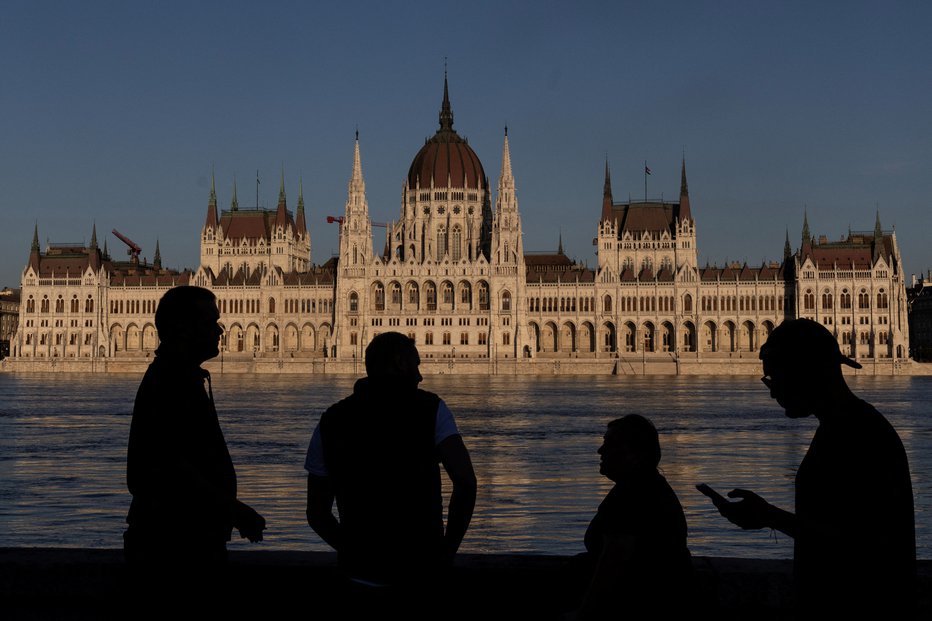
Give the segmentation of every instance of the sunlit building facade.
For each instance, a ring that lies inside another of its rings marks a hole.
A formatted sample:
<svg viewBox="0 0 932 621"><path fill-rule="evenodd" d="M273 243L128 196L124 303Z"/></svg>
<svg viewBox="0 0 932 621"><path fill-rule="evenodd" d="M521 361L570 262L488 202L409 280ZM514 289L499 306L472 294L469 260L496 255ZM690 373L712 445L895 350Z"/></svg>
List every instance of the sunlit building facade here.
<svg viewBox="0 0 932 621"><path fill-rule="evenodd" d="M503 141L501 168L494 190L475 151L453 128L453 113L445 79L438 129L416 154L404 179L400 217L375 236L370 218L358 134L340 229L339 254L321 266L311 265L311 239L301 190L294 214L288 209L283 174L276 209L240 209L234 184L229 209L221 211L212 179L205 223L200 234L200 267L192 273L163 269L158 251L154 263L116 262L97 246L96 230L89 246L52 246L41 253L36 232L22 280L22 308L12 353L17 359L136 358L151 356L158 344L154 323L155 306L166 289L183 283L204 286L216 293L224 331L222 349L224 360L278 361L278 369L293 361L359 362L369 341L381 331L399 331L413 337L425 362L503 361L547 372L567 372L587 361L607 362L614 373L680 372L682 365L730 372L715 361L751 360L774 327L788 317L810 317L832 329L847 356L879 362L906 359L909 349L903 270L894 232L881 230L879 215L873 233L851 233L836 243L811 236L805 221L800 248L794 253L787 239L780 262L699 266L697 224L690 200L685 161L681 165L680 199L614 202L610 171L606 163L601 211L593 210L599 261L594 269L568 259L561 242L556 252L526 252L507 132Z"/></svg>

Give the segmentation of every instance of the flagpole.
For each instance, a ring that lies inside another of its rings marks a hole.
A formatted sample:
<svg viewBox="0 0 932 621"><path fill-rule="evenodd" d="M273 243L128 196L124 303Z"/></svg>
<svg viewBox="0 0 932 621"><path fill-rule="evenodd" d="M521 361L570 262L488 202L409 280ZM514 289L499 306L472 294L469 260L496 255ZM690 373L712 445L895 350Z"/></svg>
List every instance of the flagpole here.
<svg viewBox="0 0 932 621"><path fill-rule="evenodd" d="M259 186L260 182L259 175L259 171L257 168L256 179L256 208L258 211L259 207Z"/></svg>
<svg viewBox="0 0 932 621"><path fill-rule="evenodd" d="M647 186L647 179L648 173L647 160L645 160L644 163L644 176L645 198L645 204L647 201L647 193L648 195Z"/></svg>

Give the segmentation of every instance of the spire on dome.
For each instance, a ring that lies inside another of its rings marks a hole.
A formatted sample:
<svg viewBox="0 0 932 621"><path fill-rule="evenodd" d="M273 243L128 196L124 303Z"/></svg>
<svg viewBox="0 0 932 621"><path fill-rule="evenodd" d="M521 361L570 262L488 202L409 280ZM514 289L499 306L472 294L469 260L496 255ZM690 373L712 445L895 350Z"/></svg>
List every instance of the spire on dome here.
<svg viewBox="0 0 932 621"><path fill-rule="evenodd" d="M442 105L439 117L440 123L440 131L453 131L453 115L449 98L448 89L448 84L446 66L444 67L444 89Z"/></svg>

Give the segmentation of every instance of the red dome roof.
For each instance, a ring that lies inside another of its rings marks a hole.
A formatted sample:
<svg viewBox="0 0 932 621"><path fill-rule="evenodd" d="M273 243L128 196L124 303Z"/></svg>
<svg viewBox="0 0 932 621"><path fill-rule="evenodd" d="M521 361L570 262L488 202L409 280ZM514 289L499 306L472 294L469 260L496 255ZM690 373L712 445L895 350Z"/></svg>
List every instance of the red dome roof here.
<svg viewBox="0 0 932 621"><path fill-rule="evenodd" d="M447 84L445 78L443 103L440 115L440 129L428 140L415 157L410 167L408 175L408 186L414 188L419 182L421 187L430 187L432 179L435 187L447 187L449 179L449 188L472 188L487 187L487 180L479 158L466 141L453 130L453 118L448 95Z"/></svg>

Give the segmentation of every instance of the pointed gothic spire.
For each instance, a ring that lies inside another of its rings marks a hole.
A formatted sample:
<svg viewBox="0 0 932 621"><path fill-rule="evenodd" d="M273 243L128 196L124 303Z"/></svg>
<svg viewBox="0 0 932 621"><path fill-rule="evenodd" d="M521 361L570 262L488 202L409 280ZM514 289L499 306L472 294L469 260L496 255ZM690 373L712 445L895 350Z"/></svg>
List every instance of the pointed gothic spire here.
<svg viewBox="0 0 932 621"><path fill-rule="evenodd" d="M233 181L232 195L230 209L232 211L238 211L239 207L237 193L236 178L234 174Z"/></svg>
<svg viewBox="0 0 932 621"><path fill-rule="evenodd" d="M681 222L692 220L688 190L685 162L685 155L682 160L681 171L680 207L679 212L679 218Z"/></svg>
<svg viewBox="0 0 932 621"><path fill-rule="evenodd" d="M564 254L564 250L562 240L562 228L561 227L559 234L559 238L557 254L562 255Z"/></svg>
<svg viewBox="0 0 932 621"><path fill-rule="evenodd" d="M873 246L873 259L875 262L883 255L883 233L879 213L879 207L876 212Z"/></svg>
<svg viewBox="0 0 932 621"><path fill-rule="evenodd" d="M286 203L286 198L284 182L284 167L282 165L278 203L276 212L275 225L277 227L286 227L288 224L288 217Z"/></svg>
<svg viewBox="0 0 932 621"><path fill-rule="evenodd" d="M802 232L802 245L804 246L810 244L812 239L809 226L808 219L807 211L804 207L804 220Z"/></svg>
<svg viewBox="0 0 932 621"><path fill-rule="evenodd" d="M109 260L109 253L107 244L107 240L105 237L104 245L102 253L102 255L105 260Z"/></svg>
<svg viewBox="0 0 932 621"><path fill-rule="evenodd" d="M365 184L362 171L359 140L359 133L357 129L354 144L354 155L352 175L348 184L348 197L346 207L346 216L347 220L358 214L364 218L368 218L368 210L365 192Z"/></svg>
<svg viewBox="0 0 932 621"><path fill-rule="evenodd" d="M92 234L89 249L93 250L97 249L98 241L97 243L96 225L95 221L92 228Z"/></svg>
<svg viewBox="0 0 932 621"><path fill-rule="evenodd" d="M299 176L299 189L296 218L296 225L297 229L300 234L306 234L307 230L305 215L305 205L303 195L303 179Z"/></svg>
<svg viewBox="0 0 932 621"><path fill-rule="evenodd" d="M608 159L606 155L603 191L603 197L602 214L601 218L603 222L612 220L613 199L612 192L610 172Z"/></svg>
<svg viewBox="0 0 932 621"><path fill-rule="evenodd" d="M444 89L442 105L439 117L440 123L440 131L452 131L453 123L453 115L449 98L448 89L447 72L445 67L444 74Z"/></svg>
<svg viewBox="0 0 932 621"><path fill-rule="evenodd" d="M792 254L788 231L788 227L786 230L786 234L784 248L784 260L789 259Z"/></svg>
<svg viewBox="0 0 932 621"><path fill-rule="evenodd" d="M161 269L162 265L159 242L158 237L157 239L155 249L153 262L153 266L158 269Z"/></svg>
<svg viewBox="0 0 932 621"><path fill-rule="evenodd" d="M880 218L879 213L879 209L877 209L876 214L875 224L874 231L874 235L875 239L879 239L883 236Z"/></svg>
<svg viewBox="0 0 932 621"><path fill-rule="evenodd" d="M215 228L219 222L217 208L217 197L215 189L215 176L212 168L211 179L211 184L207 214L205 222L205 228Z"/></svg>
<svg viewBox="0 0 932 621"><path fill-rule="evenodd" d="M29 264L38 274L40 259L40 250L38 234L37 221L34 226L34 232L29 259Z"/></svg>

